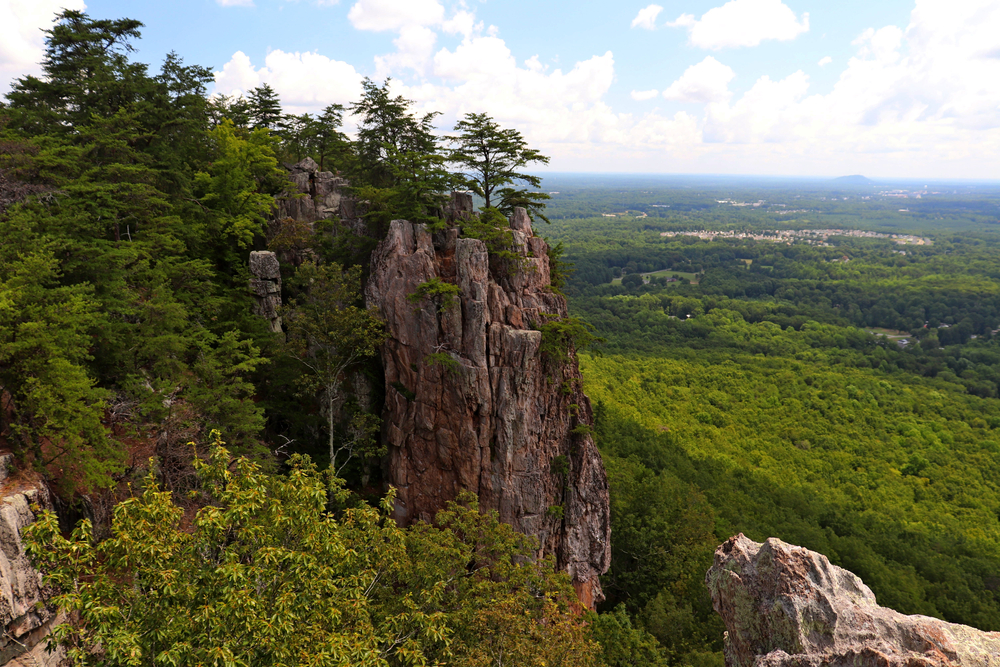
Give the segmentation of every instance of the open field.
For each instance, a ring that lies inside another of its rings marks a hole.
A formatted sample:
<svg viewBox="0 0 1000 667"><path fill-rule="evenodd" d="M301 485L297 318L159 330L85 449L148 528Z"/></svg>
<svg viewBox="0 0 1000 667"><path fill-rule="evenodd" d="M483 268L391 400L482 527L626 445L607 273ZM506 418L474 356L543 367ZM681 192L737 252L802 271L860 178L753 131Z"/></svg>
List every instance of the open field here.
<svg viewBox="0 0 1000 667"><path fill-rule="evenodd" d="M912 336L909 332L885 328L874 327L864 329L875 336L885 336L891 340L897 340L905 338L911 338Z"/></svg>
<svg viewBox="0 0 1000 667"><path fill-rule="evenodd" d="M698 283L699 274L687 272L675 271L671 269L664 269L655 272L641 273L642 277L652 277L665 276L669 277L674 275L690 280L693 285ZM621 278L615 278L610 283L614 285L621 285Z"/></svg>

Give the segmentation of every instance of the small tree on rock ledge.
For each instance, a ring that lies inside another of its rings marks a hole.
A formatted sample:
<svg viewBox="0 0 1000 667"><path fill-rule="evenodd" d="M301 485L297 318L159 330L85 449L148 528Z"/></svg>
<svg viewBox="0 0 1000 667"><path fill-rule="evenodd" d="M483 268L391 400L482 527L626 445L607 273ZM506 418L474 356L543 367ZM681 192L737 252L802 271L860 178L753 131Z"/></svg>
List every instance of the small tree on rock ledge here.
<svg viewBox="0 0 1000 667"><path fill-rule="evenodd" d="M460 135L450 140L457 146L449 152L448 161L458 165L466 172L466 185L485 200L484 210L495 206L505 217L510 217L517 206L524 207L529 213L549 222L542 212L549 194L516 187L524 183L537 189L542 181L539 177L520 172L527 164L535 162L548 164L550 158L529 147L519 131L512 129L503 129L486 113L469 113L453 128Z"/></svg>

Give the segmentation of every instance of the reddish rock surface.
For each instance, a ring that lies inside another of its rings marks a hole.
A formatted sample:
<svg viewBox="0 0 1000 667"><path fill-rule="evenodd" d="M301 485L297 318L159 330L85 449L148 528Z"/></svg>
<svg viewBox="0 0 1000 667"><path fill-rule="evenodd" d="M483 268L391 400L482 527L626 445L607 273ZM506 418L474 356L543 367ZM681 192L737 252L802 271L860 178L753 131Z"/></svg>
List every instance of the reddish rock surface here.
<svg viewBox="0 0 1000 667"><path fill-rule="evenodd" d="M725 653L728 667L1000 667L1000 633L986 632L924 616L907 616L877 605L874 594L855 574L831 564L825 556L772 538L760 545L741 534L720 545L706 579L715 608L726 624Z"/></svg>
<svg viewBox="0 0 1000 667"><path fill-rule="evenodd" d="M583 393L576 358L562 365L539 352L543 334L531 326L567 314L566 300L549 288L549 263L545 241L533 234L528 216L519 208L510 223L526 267L512 276L495 276L483 241L458 238L457 228L433 236L424 226L393 220L388 236L373 253L366 299L386 320L391 337L382 349L386 389L383 432L389 447L387 481L397 488L396 517L403 524L431 517L464 489L478 493L483 508L497 510L502 520L539 541L539 556L550 554L570 574L582 602L591 608L604 597L597 579L610 565L610 523L607 479L601 458L590 436L579 426L592 424L591 404ZM426 299L416 303L407 298L433 277L458 286L460 293L450 306ZM454 201L462 209L471 208L471 202Z"/></svg>

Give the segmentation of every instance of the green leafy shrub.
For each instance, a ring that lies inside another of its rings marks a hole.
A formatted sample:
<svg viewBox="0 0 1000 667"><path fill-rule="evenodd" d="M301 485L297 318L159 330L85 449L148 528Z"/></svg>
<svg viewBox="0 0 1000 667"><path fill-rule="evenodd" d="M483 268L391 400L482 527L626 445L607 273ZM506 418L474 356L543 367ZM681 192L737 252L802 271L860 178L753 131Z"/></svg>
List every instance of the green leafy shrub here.
<svg viewBox="0 0 1000 667"><path fill-rule="evenodd" d="M547 256L549 260L550 286L556 291L561 293L573 271L573 264L562 259L565 251L562 241L554 245L548 244Z"/></svg>
<svg viewBox="0 0 1000 667"><path fill-rule="evenodd" d="M551 472L554 474L565 477L569 472L569 461L567 455L559 455L554 457L550 465Z"/></svg>
<svg viewBox="0 0 1000 667"><path fill-rule="evenodd" d="M409 401L413 401L416 397L416 394L400 382L399 381L395 381L390 384L394 389L402 395Z"/></svg>
<svg viewBox="0 0 1000 667"><path fill-rule="evenodd" d="M513 232L510 228L508 219L498 210L494 208L486 208L477 216L473 216L461 223L461 233L464 238L472 238L482 240L485 244L490 257L490 268L499 275L510 276L523 268L525 263L524 257L518 252L515 245Z"/></svg>
<svg viewBox="0 0 1000 667"><path fill-rule="evenodd" d="M461 291L458 285L447 282L436 276L428 281L421 283L413 293L406 296L408 302L416 304L429 300L437 305L438 312L443 312L453 305Z"/></svg>
<svg viewBox="0 0 1000 667"><path fill-rule="evenodd" d="M553 505L548 508L546 512L546 516L552 517L561 520L564 518L564 509L562 505Z"/></svg>
<svg viewBox="0 0 1000 667"><path fill-rule="evenodd" d="M566 317L553 321L547 322L537 327L542 333L541 352L550 359L559 363L566 363L570 361L570 353L583 351L598 343L604 342L604 339L593 334L594 327L581 319L573 317Z"/></svg>
<svg viewBox="0 0 1000 667"><path fill-rule="evenodd" d="M444 352L439 352L425 355L423 359L426 364L430 366L439 366L444 370L453 375L458 375L462 364L449 354Z"/></svg>

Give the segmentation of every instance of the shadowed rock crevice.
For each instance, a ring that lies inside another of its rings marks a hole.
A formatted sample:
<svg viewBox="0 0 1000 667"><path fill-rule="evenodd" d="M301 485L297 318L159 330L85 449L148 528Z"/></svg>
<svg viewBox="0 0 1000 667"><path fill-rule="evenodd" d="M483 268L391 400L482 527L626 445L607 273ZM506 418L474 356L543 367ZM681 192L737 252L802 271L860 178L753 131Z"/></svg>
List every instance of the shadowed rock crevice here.
<svg viewBox="0 0 1000 667"><path fill-rule="evenodd" d="M541 354L542 333L531 326L568 314L565 298L550 289L547 244L533 233L528 215L519 208L510 224L525 267L497 282L490 273L488 249L480 239L459 238L458 229L432 234L423 226L396 219L373 255L365 299L385 319L391 336L382 348L386 391L383 431L389 450L386 469L387 481L398 489L396 517L403 524L430 519L463 489L478 493L483 508L497 510L502 520L539 541L539 556L551 555L570 574L582 602L591 608L604 597L597 578L610 566L610 519L607 481L601 458L586 427L592 424L591 405L581 389L581 378L575 357L565 364ZM415 299L420 287L436 279L457 287L455 299ZM451 219L471 215L471 198L454 197L446 212Z"/></svg>
<svg viewBox="0 0 1000 667"><path fill-rule="evenodd" d="M825 556L772 538L761 545L740 534L720 546L706 578L715 609L726 623L725 650L727 667L1000 667L1000 633L982 631L924 616L907 616L877 605L874 594L855 574L831 564Z"/></svg>

